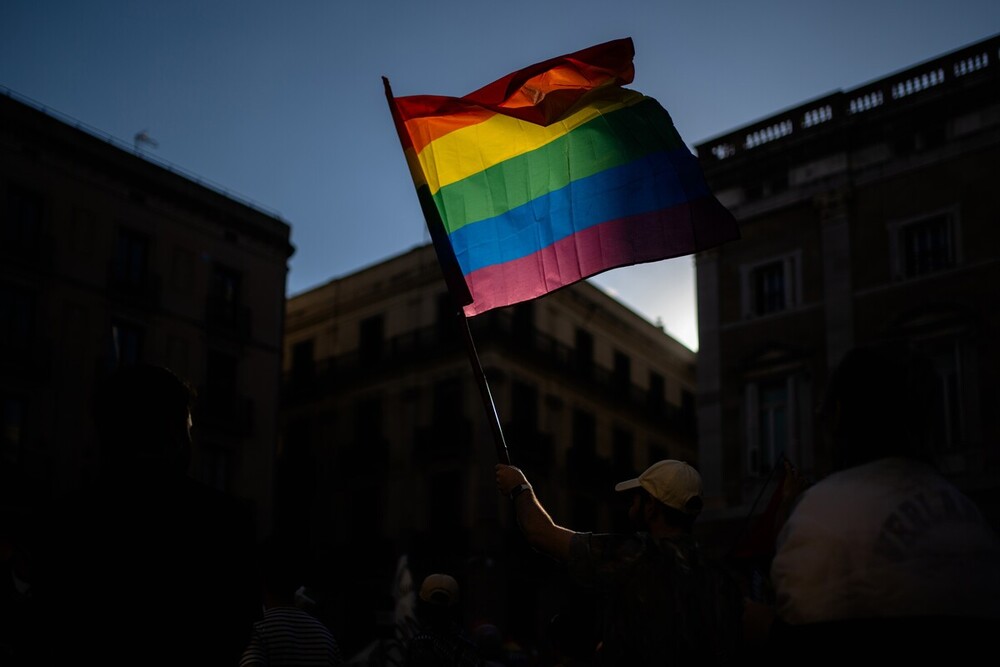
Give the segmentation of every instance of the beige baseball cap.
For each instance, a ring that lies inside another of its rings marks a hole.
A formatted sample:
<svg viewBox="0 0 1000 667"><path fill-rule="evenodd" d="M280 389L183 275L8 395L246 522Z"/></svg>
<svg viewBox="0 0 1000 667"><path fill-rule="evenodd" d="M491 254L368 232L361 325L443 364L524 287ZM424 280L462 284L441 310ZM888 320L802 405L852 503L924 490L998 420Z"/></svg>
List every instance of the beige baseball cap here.
<svg viewBox="0 0 1000 667"><path fill-rule="evenodd" d="M614 487L616 492L626 491L641 487L662 503L687 514L696 515L700 512L702 505L702 480L700 475L692 466L682 461L669 459L656 462L636 478L620 482Z"/></svg>
<svg viewBox="0 0 1000 667"><path fill-rule="evenodd" d="M458 602L459 590L457 581L449 575L437 573L428 575L423 581L420 590L419 595L422 600L435 605L446 606L453 606Z"/></svg>

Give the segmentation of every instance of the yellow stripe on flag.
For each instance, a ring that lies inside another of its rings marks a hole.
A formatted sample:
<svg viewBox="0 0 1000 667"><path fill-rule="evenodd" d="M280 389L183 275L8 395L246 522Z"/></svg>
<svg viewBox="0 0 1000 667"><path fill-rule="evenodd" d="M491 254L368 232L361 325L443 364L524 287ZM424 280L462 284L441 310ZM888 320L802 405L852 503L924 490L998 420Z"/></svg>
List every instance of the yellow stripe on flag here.
<svg viewBox="0 0 1000 667"><path fill-rule="evenodd" d="M416 155L432 195L442 187L454 183L514 157L533 151L568 133L598 116L638 103L647 98L643 94L623 88L609 88L600 92L606 94L591 98L588 105L570 116L549 126L542 126L498 113L485 121L453 131L432 141ZM436 118L426 117L407 121L406 126L412 137L422 135L421 126L434 125Z"/></svg>

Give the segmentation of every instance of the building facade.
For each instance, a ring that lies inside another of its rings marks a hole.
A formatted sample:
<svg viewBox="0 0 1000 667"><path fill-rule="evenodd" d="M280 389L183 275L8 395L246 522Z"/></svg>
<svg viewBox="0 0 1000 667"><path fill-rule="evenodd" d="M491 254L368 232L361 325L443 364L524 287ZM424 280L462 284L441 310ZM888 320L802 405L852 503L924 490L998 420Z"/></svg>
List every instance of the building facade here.
<svg viewBox="0 0 1000 667"><path fill-rule="evenodd" d="M2 507L6 518L80 487L93 473L98 453L89 413L94 381L117 363L149 362L167 366L193 385L199 394L194 415L193 475L243 500L261 532L270 531L284 299L288 260L292 253L289 225L274 214L205 185L106 136L59 118L10 93L0 96L0 364Z"/></svg>
<svg viewBox="0 0 1000 667"><path fill-rule="evenodd" d="M997 177L1000 147L1000 37L994 37L849 90L835 92L696 146L710 186L741 223L742 239L696 256L699 322L698 415L700 458L719 516L745 516L783 455L817 479L832 471L832 456L814 416L831 370L852 346L887 339L908 339L932 357L941 379L937 433L939 466L998 520L1000 473L1000 317L1000 190Z"/></svg>
<svg viewBox="0 0 1000 667"><path fill-rule="evenodd" d="M431 563L467 571L471 560L513 559L507 549L521 543L508 502L495 492L494 465L506 455L497 443L462 335L462 322L449 296L432 246L426 245L289 298L286 325L284 427L279 468L278 523L293 534L304 536L325 553L324 560L372 576L371 588L384 589L399 555L408 553L416 573ZM608 507L614 482L636 475L651 462L668 456L696 462L694 421L695 353L586 281L530 302L488 312L467 320L483 368L511 463L524 470L557 521L579 530L609 528L619 513ZM505 595L519 575L511 572L479 589L483 595ZM470 600L469 605L490 609L496 601ZM338 618L338 627L351 627L351 618ZM355 631L365 632L366 616ZM527 606L540 613L544 605Z"/></svg>

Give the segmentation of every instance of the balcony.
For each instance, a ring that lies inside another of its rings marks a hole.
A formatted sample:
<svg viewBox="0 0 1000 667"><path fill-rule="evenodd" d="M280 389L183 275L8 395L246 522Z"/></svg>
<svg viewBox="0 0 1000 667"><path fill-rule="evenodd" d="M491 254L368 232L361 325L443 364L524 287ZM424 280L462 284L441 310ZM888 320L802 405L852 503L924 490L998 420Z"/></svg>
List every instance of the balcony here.
<svg viewBox="0 0 1000 667"><path fill-rule="evenodd" d="M597 393L602 399L616 403L655 423L694 433L694 414L664 401L651 400L649 392L610 370L591 363L580 364L573 348L542 332L517 330L511 313L491 311L468 321L478 347L497 346L539 369L545 369L569 379L579 387ZM447 335L442 335L442 327L432 326L413 330L385 341L377 347L378 354L361 355L356 351L319 361L311 366L311 374L297 370L285 374L283 388L285 404L297 404L321 396L348 390L357 382L380 372L394 372L408 364L419 364L450 355L465 355L460 342Z"/></svg>

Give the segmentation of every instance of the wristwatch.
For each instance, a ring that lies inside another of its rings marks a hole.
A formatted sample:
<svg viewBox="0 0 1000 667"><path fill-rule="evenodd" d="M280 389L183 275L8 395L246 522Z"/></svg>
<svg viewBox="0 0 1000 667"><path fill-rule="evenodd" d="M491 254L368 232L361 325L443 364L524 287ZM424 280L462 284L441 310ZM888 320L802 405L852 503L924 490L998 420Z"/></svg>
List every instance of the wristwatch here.
<svg viewBox="0 0 1000 667"><path fill-rule="evenodd" d="M532 488L530 484L526 483L522 483L512 489L509 495L511 501L515 500L521 493Z"/></svg>

